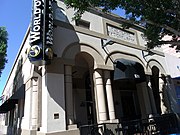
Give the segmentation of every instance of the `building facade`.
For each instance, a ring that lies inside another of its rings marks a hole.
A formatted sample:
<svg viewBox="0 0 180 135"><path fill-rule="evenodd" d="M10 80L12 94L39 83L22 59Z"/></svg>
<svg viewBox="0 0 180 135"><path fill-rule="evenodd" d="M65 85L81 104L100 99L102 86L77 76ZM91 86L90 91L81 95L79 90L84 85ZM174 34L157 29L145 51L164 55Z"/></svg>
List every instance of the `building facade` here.
<svg viewBox="0 0 180 135"><path fill-rule="evenodd" d="M48 65L37 66L31 63L28 58L30 34L30 29L28 29L11 71L2 95L2 104L0 107L1 123L0 127L3 134L14 135L68 135L72 134L76 135L83 134L80 130L87 125L109 123L120 123L124 121L128 121L140 119L147 119L150 115L159 116L170 113L179 113L179 109L176 102L171 102L168 92L175 100L176 94L170 94L176 92L169 87L171 84L166 80L170 79L164 53L158 48L154 50L147 51L141 27L136 25L128 29L123 29L121 26L123 19L114 15L102 13L101 11L92 10L83 14L82 18L78 21L72 20L74 13L73 9L67 8L62 1L57 0L53 5L54 24L53 33L53 45L54 57Z"/></svg>
<svg viewBox="0 0 180 135"><path fill-rule="evenodd" d="M177 103L178 101L178 105L180 105L180 53L177 53L175 49L176 48L170 48L169 45L165 45L167 46L163 46L163 51L165 54L166 61L167 65L171 65L172 66L168 66L168 71L172 79L172 82L174 85L173 89L175 89L177 98L178 99ZM167 40L171 38L169 36L165 37L167 38Z"/></svg>

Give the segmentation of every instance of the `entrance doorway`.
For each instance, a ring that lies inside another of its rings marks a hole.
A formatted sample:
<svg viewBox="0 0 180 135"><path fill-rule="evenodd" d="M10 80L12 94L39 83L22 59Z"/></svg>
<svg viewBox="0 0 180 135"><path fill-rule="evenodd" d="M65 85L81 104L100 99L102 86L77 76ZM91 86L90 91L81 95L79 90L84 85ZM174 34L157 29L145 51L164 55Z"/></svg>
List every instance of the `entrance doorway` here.
<svg viewBox="0 0 180 135"><path fill-rule="evenodd" d="M121 117L125 120L130 120L137 119L140 117L137 115L140 115L139 112L138 108L139 110L139 108L137 100L135 96L137 96L135 92L136 91L122 91L121 94L121 99L122 105L123 117Z"/></svg>
<svg viewBox="0 0 180 135"><path fill-rule="evenodd" d="M91 60L93 61L92 57L87 54L79 53L81 54L76 55L75 62L75 66L73 66L73 72L72 76L73 80L73 88L74 106L75 122L76 122L78 126L92 124L96 123L96 117L95 102L94 89L93 85L91 68L88 67L93 67ZM88 57L88 61L86 60Z"/></svg>
<svg viewBox="0 0 180 135"><path fill-rule="evenodd" d="M136 87L136 83L132 80L117 80L113 82L113 93L115 105L115 109L116 117L117 118L121 121L127 121L132 120L139 119L141 118L141 114L140 107L138 99Z"/></svg>
<svg viewBox="0 0 180 135"><path fill-rule="evenodd" d="M90 77L89 73L88 73L85 78L85 82L86 92L86 103L87 117L88 123L89 125L94 123L94 109L93 111L94 104L92 96L92 92L91 89L92 91L91 87L92 85L91 84Z"/></svg>
<svg viewBox="0 0 180 135"><path fill-rule="evenodd" d="M115 104L116 118L117 118L121 121L126 120L131 120L140 119L142 114L141 113L140 105L139 100L140 98L138 93L137 95L137 84L146 81L146 77L145 75L143 66L138 62L121 58L120 59L116 59L115 62L114 71L111 72L112 81L113 87L113 91Z"/></svg>

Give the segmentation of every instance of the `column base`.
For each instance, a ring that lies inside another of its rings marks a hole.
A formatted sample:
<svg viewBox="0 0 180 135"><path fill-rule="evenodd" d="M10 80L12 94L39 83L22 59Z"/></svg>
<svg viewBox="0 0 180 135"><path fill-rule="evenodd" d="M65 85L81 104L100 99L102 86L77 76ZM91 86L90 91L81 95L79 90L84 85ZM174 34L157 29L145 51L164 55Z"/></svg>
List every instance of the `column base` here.
<svg viewBox="0 0 180 135"><path fill-rule="evenodd" d="M73 125L69 125L67 126L68 130L73 130L77 129L77 124L71 124Z"/></svg>
<svg viewBox="0 0 180 135"><path fill-rule="evenodd" d="M119 119L113 119L109 121L111 122L109 123L119 123Z"/></svg>
<svg viewBox="0 0 180 135"><path fill-rule="evenodd" d="M114 119L112 120L108 120L100 121L99 124L102 123L117 123L118 125L119 121L118 119Z"/></svg>

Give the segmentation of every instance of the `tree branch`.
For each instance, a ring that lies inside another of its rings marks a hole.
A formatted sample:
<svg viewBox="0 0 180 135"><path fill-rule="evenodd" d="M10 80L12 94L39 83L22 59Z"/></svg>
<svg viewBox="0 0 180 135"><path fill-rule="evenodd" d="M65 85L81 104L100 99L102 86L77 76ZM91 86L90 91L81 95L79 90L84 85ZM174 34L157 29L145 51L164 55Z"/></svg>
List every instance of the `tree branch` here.
<svg viewBox="0 0 180 135"><path fill-rule="evenodd" d="M88 11L92 13L94 13L100 15L105 18L109 19L118 23L122 24L122 23L131 25L131 27L135 26L143 30L145 30L145 28L143 26L139 25L133 21L132 20L128 20L119 16L117 16L117 15L105 12L103 12L101 8L88 8Z"/></svg>
<svg viewBox="0 0 180 135"><path fill-rule="evenodd" d="M154 44L158 45L169 44L173 45L171 44L173 44L177 46L180 46L180 41L174 41L171 40L167 41L160 41Z"/></svg>
<svg viewBox="0 0 180 135"><path fill-rule="evenodd" d="M180 36L180 32L167 25L159 24L153 22L149 20L146 20L147 23L152 25L164 28L169 31L175 34L176 35Z"/></svg>
<svg viewBox="0 0 180 135"><path fill-rule="evenodd" d="M167 9L166 12L173 13L177 15L180 15L180 11L177 10Z"/></svg>

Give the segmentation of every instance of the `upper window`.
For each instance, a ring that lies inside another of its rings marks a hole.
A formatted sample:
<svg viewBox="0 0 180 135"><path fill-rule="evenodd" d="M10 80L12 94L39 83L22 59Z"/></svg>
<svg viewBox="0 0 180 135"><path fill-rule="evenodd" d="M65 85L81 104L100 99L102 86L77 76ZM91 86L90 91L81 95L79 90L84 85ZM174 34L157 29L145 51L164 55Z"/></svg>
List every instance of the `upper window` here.
<svg viewBox="0 0 180 135"><path fill-rule="evenodd" d="M88 29L90 28L90 22L83 20L79 19L81 20L77 20L76 22L76 26L82 27Z"/></svg>

